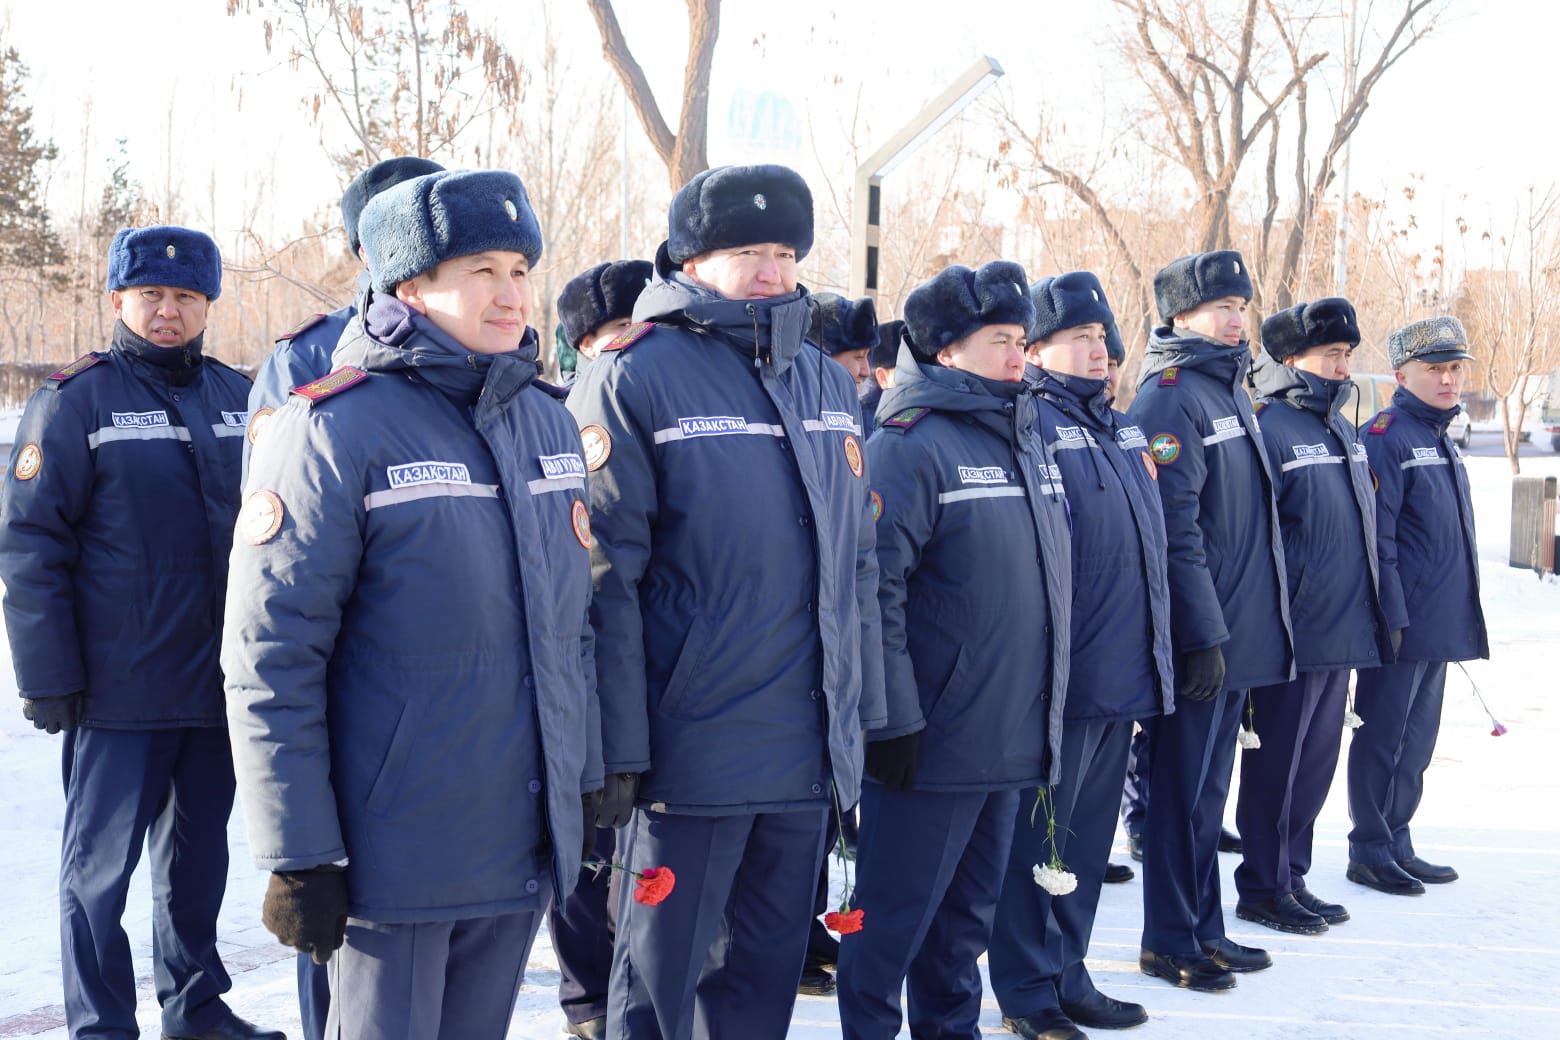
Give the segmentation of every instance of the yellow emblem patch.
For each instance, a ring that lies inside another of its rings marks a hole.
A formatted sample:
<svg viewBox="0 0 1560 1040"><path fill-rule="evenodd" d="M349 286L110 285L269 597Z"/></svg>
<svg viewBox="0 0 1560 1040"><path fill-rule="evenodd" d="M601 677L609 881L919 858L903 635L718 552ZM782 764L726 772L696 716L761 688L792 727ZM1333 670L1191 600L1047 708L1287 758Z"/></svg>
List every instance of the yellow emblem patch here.
<svg viewBox="0 0 1560 1040"><path fill-rule="evenodd" d="M847 463L853 475L859 478L863 473L863 461L860 446L854 435L846 435L844 442L844 452Z"/></svg>
<svg viewBox="0 0 1560 1040"><path fill-rule="evenodd" d="M250 494L240 512L236 527L238 535L249 545L258 546L269 542L279 531L285 515L285 510L281 499L274 491L261 490Z"/></svg>
<svg viewBox="0 0 1560 1040"><path fill-rule="evenodd" d="M276 410L270 407L263 407L252 414L246 430L246 437L251 446L256 443L264 427Z"/></svg>
<svg viewBox="0 0 1560 1040"><path fill-rule="evenodd" d="M16 479L24 481L29 480L37 476L41 469L43 459L41 450L36 443L29 443L23 447L18 454L14 468L14 472Z"/></svg>
<svg viewBox="0 0 1560 1040"><path fill-rule="evenodd" d="M573 504L571 521L576 538L584 548L589 549L593 546L588 509L584 501L576 499Z"/></svg>
<svg viewBox="0 0 1560 1040"><path fill-rule="evenodd" d="M610 434L601 425L591 424L580 430L584 460L588 471L593 472L600 469L606 462L610 456L612 448L612 442Z"/></svg>

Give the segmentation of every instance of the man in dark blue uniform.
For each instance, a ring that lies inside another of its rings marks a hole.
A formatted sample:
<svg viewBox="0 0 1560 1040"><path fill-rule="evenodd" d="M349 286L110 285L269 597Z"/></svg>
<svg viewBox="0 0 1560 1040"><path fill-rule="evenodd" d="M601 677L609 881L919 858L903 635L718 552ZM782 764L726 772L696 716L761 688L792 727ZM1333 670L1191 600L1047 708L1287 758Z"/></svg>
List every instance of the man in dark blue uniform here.
<svg viewBox="0 0 1560 1040"><path fill-rule="evenodd" d="M1027 344L1028 376L1039 405L1037 431L1062 474L1072 523L1071 658L1057 780L1049 794L1054 813L1049 823L1020 804L988 959L992 985L1008 1027L1028 1040L1081 1040L1079 1027L1126 1028L1147 1020L1144 1007L1100 994L1084 965L1115 827L1115 813L1098 810L1111 805L1121 790L1134 719L1151 719L1174 707L1163 515L1142 431L1106 403L1108 368L1106 332L1114 320L1099 281L1089 272L1074 272L1039 281L1029 290L1036 309ZM1056 896L1033 882L1031 871L1054 858L1063 862L1076 881L1075 890Z"/></svg>
<svg viewBox="0 0 1560 1040"><path fill-rule="evenodd" d="M357 313L356 300L331 313L314 315L278 339L274 349L256 373L249 400L251 426L244 453L246 475L250 448L270 416L286 402L292 389L323 377L332 370L331 356L351 318ZM349 184L341 199L340 207L349 250L354 258L366 264L358 232L358 219L370 198L404 180L444 170L437 162L415 157L395 157L375 163ZM329 997L323 970L311 970L308 957L299 957L299 981L305 1040L320 1040ZM366 271L359 276L358 293L366 287ZM327 1002L312 1007L312 994Z"/></svg>
<svg viewBox="0 0 1560 1040"><path fill-rule="evenodd" d="M1246 721L1255 738L1243 752L1236 816L1244 845L1243 860L1235 872L1238 917L1288 933L1318 934L1349 919L1346 908L1314 895L1307 886L1315 821L1322 809L1337 766L1351 669L1371 670L1392 655L1389 632L1379 606L1374 494L1365 449L1342 409L1350 394L1349 358L1361 338L1352 305L1339 297L1297 305L1266 318L1262 326L1263 356L1255 371L1261 429L1276 487L1298 676L1289 682L1251 689Z"/></svg>
<svg viewBox="0 0 1560 1040"><path fill-rule="evenodd" d="M1069 555L1066 504L1060 475L1033 431L1033 401L1022 379L1025 328L1033 316L1022 266L996 260L976 270L951 266L912 292L905 303L908 344L902 349L894 388L882 398L882 424L869 443L878 534L888 725L868 738L856 894L866 927L841 940L839 1003L843 1033L852 1040L886 1040L900 1033L902 988L908 981L910 1031L917 1036L976 1036L983 988L977 961L989 938L1022 791L1055 783L1068 669Z"/></svg>
<svg viewBox="0 0 1560 1040"><path fill-rule="evenodd" d="M616 932L616 908L612 900L620 884L621 873L610 869L582 868L575 890L566 900L555 900L548 914L549 930L560 968L559 1001L566 1018L565 1030L568 1035L595 1040L605 1038L611 961ZM572 278L563 288L556 305L566 343L578 353L577 373L599 358L601 349L631 323L633 307L654 271L651 264L643 259L601 263ZM595 857L610 862L616 850L616 830L630 819L636 777L613 773L605 778L603 798L596 820Z"/></svg>
<svg viewBox="0 0 1560 1040"><path fill-rule="evenodd" d="M1190 989L1225 990L1236 984L1232 972L1260 970L1272 964L1267 952L1233 943L1224 932L1216 852L1232 771L1237 731L1248 688L1285 682L1294 675L1281 539L1267 458L1243 381L1252 358L1244 335L1245 309L1252 290L1243 260L1235 251L1216 251L1180 258L1155 274L1156 302L1166 324L1152 332L1131 417L1148 439L1166 521L1176 680L1176 711L1149 726L1148 808L1144 832L1144 927L1140 965L1142 972Z"/></svg>
<svg viewBox="0 0 1560 1040"><path fill-rule="evenodd" d="M898 319L879 323L877 343L869 350L868 359L871 377L864 384L860 393L860 404L863 416L863 428L869 436L876 428L876 415L879 402L884 392L893 387L901 342L904 331L904 322Z"/></svg>
<svg viewBox="0 0 1560 1040"><path fill-rule="evenodd" d="M221 262L215 242L199 231L163 226L120 230L109 249L108 283L116 319L111 345L58 371L32 396L21 423L0 510L0 576L4 579L6 620L24 713L38 728L64 735L65 816L60 885L65 1011L71 1037L137 1038L135 968L120 920L144 840L152 868L154 975L165 1037L207 1040L281 1038L237 1018L220 997L232 987L217 949L216 926L228 872L227 825L235 792L217 652L239 483L248 380L201 353L210 305L221 292Z"/></svg>
<svg viewBox="0 0 1560 1040"><path fill-rule="evenodd" d="M258 444L235 542L222 657L237 772L255 859L271 872L262 919L281 941L332 965L328 1035L348 1040L503 1036L516 988L548 897L571 891L590 842L601 779L593 694L586 472L576 427L563 406L539 388L527 280L542 240L521 181L504 171L460 171L415 177L381 193L364 209L360 226L372 281L336 357L344 364L328 377L295 389Z"/></svg>
<svg viewBox="0 0 1560 1040"><path fill-rule="evenodd" d="M1412 323L1390 335L1389 353L1399 384L1391 403L1365 427L1364 442L1375 479L1381 602L1397 648L1396 662L1359 674L1354 707L1365 723L1352 734L1347 773L1351 820L1348 879L1389 894L1422 894L1424 884L1448 883L1459 876L1452 867L1426 862L1415 853L1408 827L1423 795L1424 776L1437 742L1447 662L1488 658L1488 638L1480 600L1476 537L1469 485L1462 458L1446 431L1460 407L1460 393L1471 356L1461 322L1445 315Z"/></svg>
<svg viewBox="0 0 1560 1040"><path fill-rule="evenodd" d="M818 293L811 297L814 307L812 326L809 332L809 340L848 372L858 389L871 380L870 351L879 343L875 304L869 296L850 300L833 293Z"/></svg>
<svg viewBox="0 0 1560 1040"><path fill-rule="evenodd" d="M620 836L619 856L631 870L668 866L678 878L678 893L658 907L620 898L608 1017L609 1038L784 1037L796 997L821 859L826 815L859 798L862 731L884 722L874 538L855 389L848 374L805 340L813 309L795 271L814 241L812 197L802 177L783 166L720 167L700 173L676 194L652 281L635 304L635 322L583 372L567 401L580 426L591 480L595 627L605 769L638 784L636 808Z"/></svg>

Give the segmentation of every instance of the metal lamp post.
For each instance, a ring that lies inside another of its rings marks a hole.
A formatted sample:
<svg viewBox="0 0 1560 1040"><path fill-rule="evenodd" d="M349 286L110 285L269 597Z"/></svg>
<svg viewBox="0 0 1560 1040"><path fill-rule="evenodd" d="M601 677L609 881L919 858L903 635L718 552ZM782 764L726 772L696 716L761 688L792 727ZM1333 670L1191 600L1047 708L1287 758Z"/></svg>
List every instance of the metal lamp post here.
<svg viewBox="0 0 1560 1040"><path fill-rule="evenodd" d="M983 56L856 170L851 229L850 296L866 296L877 301L881 204L880 186L883 178L967 105L1005 73L992 57Z"/></svg>

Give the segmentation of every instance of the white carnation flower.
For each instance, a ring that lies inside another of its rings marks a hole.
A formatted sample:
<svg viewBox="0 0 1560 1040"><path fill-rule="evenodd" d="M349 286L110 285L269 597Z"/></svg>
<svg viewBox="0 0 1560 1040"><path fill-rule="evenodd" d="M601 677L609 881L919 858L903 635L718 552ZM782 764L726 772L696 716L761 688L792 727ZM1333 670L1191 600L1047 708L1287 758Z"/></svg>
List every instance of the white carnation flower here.
<svg viewBox="0 0 1560 1040"><path fill-rule="evenodd" d="M1035 883L1054 896L1061 896L1073 892L1077 886L1077 879L1074 874L1064 869L1059 870L1049 866L1036 865L1033 869Z"/></svg>
<svg viewBox="0 0 1560 1040"><path fill-rule="evenodd" d="M1344 723L1347 728L1352 729L1357 729L1364 725L1364 720L1356 713L1351 709L1345 712Z"/></svg>
<svg viewBox="0 0 1560 1040"><path fill-rule="evenodd" d="M1243 727L1238 731L1237 738L1237 742L1240 747L1246 749L1259 749L1261 746L1261 740L1254 730L1248 729Z"/></svg>

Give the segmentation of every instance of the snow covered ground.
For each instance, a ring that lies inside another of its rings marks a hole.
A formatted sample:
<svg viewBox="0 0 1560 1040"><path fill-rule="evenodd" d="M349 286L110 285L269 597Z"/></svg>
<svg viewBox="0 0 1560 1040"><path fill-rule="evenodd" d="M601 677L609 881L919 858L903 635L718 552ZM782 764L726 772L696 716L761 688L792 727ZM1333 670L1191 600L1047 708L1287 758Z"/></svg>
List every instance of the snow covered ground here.
<svg viewBox="0 0 1560 1040"><path fill-rule="evenodd" d="M1463 879L1414 899L1382 895L1345 881L1347 815L1341 774L1319 824L1311 887L1321 896L1346 903L1354 919L1317 938L1282 935L1235 919L1233 912L1232 856L1223 856L1226 919L1232 938L1271 949L1276 965L1223 994L1192 994L1141 975L1136 968L1141 912L1141 881L1105 888L1089 966L1102 991L1147 1005L1152 1021L1131 1034L1143 1040L1396 1037L1550 1038L1560 1034L1560 735L1554 697L1560 690L1560 584L1505 565L1511 484L1503 458L1469 458L1481 538L1483 596L1492 638L1492 659L1467 668L1510 733L1496 740L1461 671L1451 669L1440 742L1414 832L1423 856L1458 867ZM19 716L8 659L0 666L0 1037L64 1038L59 976L56 872L62 809L57 739L36 732ZM230 1005L252 1021L298 1033L292 957L258 923L265 876L250 865L239 812L230 827L233 866L221 926L224 957L235 982ZM545 930L531 962L509 1037L535 1040L560 1036L556 962ZM150 898L144 863L131 893L126 919L142 982L140 1014L144 1037L160 1035L150 980ZM814 1040L840 1035L833 999L801 997L789 1037ZM1560 457L1536 450L1524 462L1525 475L1560 475ZM1000 1014L988 993L982 1024L986 1033L1004 1036Z"/></svg>

